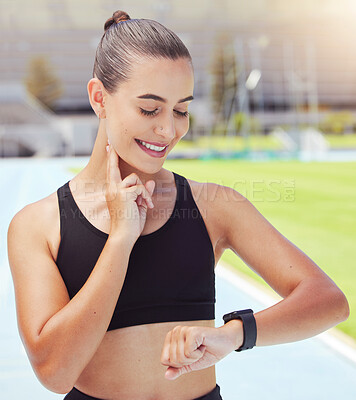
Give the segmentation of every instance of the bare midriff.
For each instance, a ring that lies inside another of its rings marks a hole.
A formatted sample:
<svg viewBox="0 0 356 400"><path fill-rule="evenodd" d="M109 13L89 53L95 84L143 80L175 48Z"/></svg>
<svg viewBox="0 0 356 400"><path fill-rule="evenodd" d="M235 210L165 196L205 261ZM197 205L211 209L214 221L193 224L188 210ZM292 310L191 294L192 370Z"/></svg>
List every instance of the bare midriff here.
<svg viewBox="0 0 356 400"><path fill-rule="evenodd" d="M215 388L216 382L214 366L198 371L189 372L172 381L165 379L165 372L167 368L161 364L160 359L164 341L167 333L177 325L204 326L214 327L214 320L207 321L167 322L135 326L118 329L107 332L100 346L90 362L84 370L75 385L77 389L91 396L109 400L167 400L191 400L209 393Z"/></svg>

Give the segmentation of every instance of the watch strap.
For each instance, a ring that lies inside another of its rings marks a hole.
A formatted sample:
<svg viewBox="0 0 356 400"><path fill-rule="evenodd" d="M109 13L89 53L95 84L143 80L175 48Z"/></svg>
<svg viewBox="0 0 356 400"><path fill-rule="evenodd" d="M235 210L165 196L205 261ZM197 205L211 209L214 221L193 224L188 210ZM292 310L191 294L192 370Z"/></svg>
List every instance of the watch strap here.
<svg viewBox="0 0 356 400"><path fill-rule="evenodd" d="M226 323L233 319L241 319L243 326L243 342L241 346L237 349L235 351L239 352L244 350L251 349L255 346L257 337L257 328L253 310L249 309L241 310L232 312L223 316L224 323Z"/></svg>
<svg viewBox="0 0 356 400"><path fill-rule="evenodd" d="M249 313L239 315L239 319L241 319L243 323L243 329L244 337L242 346L235 350L235 351L239 352L243 350L251 349L255 346L257 337L257 330L255 318L253 314L253 312Z"/></svg>

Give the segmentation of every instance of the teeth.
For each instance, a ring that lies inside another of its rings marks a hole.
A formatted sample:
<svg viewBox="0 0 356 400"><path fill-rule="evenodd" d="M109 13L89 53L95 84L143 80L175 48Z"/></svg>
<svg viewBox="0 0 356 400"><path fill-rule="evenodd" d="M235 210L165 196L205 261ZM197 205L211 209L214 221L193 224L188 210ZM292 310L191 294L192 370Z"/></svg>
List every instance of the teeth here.
<svg viewBox="0 0 356 400"><path fill-rule="evenodd" d="M161 147L155 146L150 144L137 139L141 144L145 146L145 147L155 151L162 151L167 146Z"/></svg>

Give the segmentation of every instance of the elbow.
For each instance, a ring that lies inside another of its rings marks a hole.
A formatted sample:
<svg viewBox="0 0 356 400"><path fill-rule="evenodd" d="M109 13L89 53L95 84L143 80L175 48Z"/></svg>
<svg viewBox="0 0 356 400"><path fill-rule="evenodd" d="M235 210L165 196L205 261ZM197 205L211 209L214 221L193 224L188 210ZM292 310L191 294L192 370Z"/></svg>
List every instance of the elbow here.
<svg viewBox="0 0 356 400"><path fill-rule="evenodd" d="M65 346L60 346L60 340L57 340L55 344L53 340L49 341L47 336L41 337L41 335L21 335L33 370L37 378L44 387L53 392L60 394L65 394L71 391L82 373L83 369L80 357L76 357L72 355L72 351L68 350Z"/></svg>
<svg viewBox="0 0 356 400"><path fill-rule="evenodd" d="M39 381L44 387L53 392L60 394L65 394L71 391L75 384L79 376L79 374L75 364L71 363L70 361L63 351L58 353L58 346L54 349L49 349L39 337L36 337L36 340L24 340L25 347L32 367Z"/></svg>
<svg viewBox="0 0 356 400"><path fill-rule="evenodd" d="M56 393L61 394L65 394L71 391L75 383L66 368L61 368L48 362L44 362L39 365L33 365L34 371L41 384L49 390Z"/></svg>
<svg viewBox="0 0 356 400"><path fill-rule="evenodd" d="M331 309L335 311L334 312L333 314L335 319L335 324L338 324L347 320L349 316L350 312L349 304L347 299L345 295L338 287L334 287L329 296L329 304L331 305Z"/></svg>
<svg viewBox="0 0 356 400"><path fill-rule="evenodd" d="M314 297L312 296L310 290L307 291L310 299L313 298L312 302L314 302L316 314L315 313L315 318L325 322L326 330L341 323L348 319L350 312L349 304L345 295L335 283L330 279L314 279L312 284Z"/></svg>
<svg viewBox="0 0 356 400"><path fill-rule="evenodd" d="M346 297L343 292L340 291L340 298L341 296L340 303L340 312L342 316L342 318L341 322L342 322L346 321L349 317L350 313L350 309L348 301Z"/></svg>

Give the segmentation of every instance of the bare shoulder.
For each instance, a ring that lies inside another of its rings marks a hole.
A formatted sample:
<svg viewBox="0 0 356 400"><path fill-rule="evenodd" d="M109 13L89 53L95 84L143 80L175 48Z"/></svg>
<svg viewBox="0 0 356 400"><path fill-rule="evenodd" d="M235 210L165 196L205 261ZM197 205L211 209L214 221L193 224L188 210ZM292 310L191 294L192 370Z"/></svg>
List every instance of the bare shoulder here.
<svg viewBox="0 0 356 400"><path fill-rule="evenodd" d="M29 204L25 206L15 214L10 223L10 226L19 228L28 229L31 231L34 229L43 232L44 236L48 232L48 228L49 222L53 223L53 218L59 217L59 211L56 191L48 196L35 202Z"/></svg>
<svg viewBox="0 0 356 400"><path fill-rule="evenodd" d="M236 205L248 200L238 192L230 187L210 182L199 182L191 179L187 179L192 191L193 196L206 225L208 232L214 248L216 261L218 260L225 249L229 247L227 240L227 234L226 232L229 226L229 213L232 212L232 208L236 209Z"/></svg>
<svg viewBox="0 0 356 400"><path fill-rule="evenodd" d="M35 202L29 204L25 206L14 215L9 225L8 232L8 238L11 233L15 233L17 238L23 235L32 236L46 243L51 251L52 257L56 258L56 247L58 249L60 238L60 225L58 201L56 192L54 192L49 195Z"/></svg>
<svg viewBox="0 0 356 400"><path fill-rule="evenodd" d="M229 210L232 211L230 207L239 205L243 206L243 204L250 203L247 198L233 188L212 182L199 182L189 179L188 179L193 195L194 199L200 203L204 209L211 211L210 217L216 217L216 223L224 223L219 217L223 214L229 214Z"/></svg>

